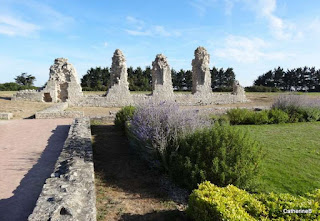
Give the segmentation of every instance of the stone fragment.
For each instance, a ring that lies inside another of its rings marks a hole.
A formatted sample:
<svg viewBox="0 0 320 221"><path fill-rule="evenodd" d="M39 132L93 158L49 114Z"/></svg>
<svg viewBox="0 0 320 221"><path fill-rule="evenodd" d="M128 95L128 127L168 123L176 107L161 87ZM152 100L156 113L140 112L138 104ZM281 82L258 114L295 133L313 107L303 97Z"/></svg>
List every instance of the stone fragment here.
<svg viewBox="0 0 320 221"><path fill-rule="evenodd" d="M209 65L210 60L210 56L207 51L204 47L199 47L195 50L194 55L195 57L192 61L192 93L195 94L211 94L212 91L211 86L211 77Z"/></svg>
<svg viewBox="0 0 320 221"><path fill-rule="evenodd" d="M173 88L172 83L171 70L166 57L162 54L158 54L155 59L152 63L152 88L153 90L152 95L155 96L159 96L163 97L164 100L166 98L171 99L169 98L173 96Z"/></svg>
<svg viewBox="0 0 320 221"><path fill-rule="evenodd" d="M111 83L109 88L106 94L107 100L107 102L112 102L119 103L123 105L126 105L131 103L131 95L129 91L129 85L127 79L127 69L125 56L123 54L121 50L117 49L116 49L112 58L112 63L110 71L111 79L110 78Z"/></svg>
<svg viewBox="0 0 320 221"><path fill-rule="evenodd" d="M233 86L233 93L234 95L245 96L245 92L244 88L240 85L239 81L235 80Z"/></svg>

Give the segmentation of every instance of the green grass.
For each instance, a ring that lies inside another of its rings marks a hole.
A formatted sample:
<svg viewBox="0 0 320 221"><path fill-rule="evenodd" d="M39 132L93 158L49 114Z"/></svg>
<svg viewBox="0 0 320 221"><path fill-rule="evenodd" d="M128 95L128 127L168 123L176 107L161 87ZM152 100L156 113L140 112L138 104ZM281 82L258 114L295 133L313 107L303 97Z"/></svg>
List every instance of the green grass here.
<svg viewBox="0 0 320 221"><path fill-rule="evenodd" d="M296 195L302 195L315 189L320 188L320 122L311 123L306 123L279 124L269 125L242 125L237 127L242 128L246 128L249 132L256 140L260 141L263 146L263 150L265 155L261 163L262 176L258 178L257 183L259 184L256 191L262 192L290 193Z"/></svg>

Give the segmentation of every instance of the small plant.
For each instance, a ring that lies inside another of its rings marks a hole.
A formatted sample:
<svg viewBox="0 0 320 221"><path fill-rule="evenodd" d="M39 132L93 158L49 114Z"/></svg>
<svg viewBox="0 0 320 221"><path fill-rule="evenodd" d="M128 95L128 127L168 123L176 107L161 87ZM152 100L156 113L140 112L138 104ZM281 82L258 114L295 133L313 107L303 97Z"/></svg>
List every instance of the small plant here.
<svg viewBox="0 0 320 221"><path fill-rule="evenodd" d="M269 115L268 117L269 111L265 110L257 112L254 112L253 116L253 120L252 120L256 126L257 125L265 124L269 123Z"/></svg>
<svg viewBox="0 0 320 221"><path fill-rule="evenodd" d="M170 166L170 172L172 177L175 181L191 190L203 181L208 180L220 186L224 186L229 184L233 184L245 188L250 186L253 179L259 172L259 164L261 157L261 148L248 134L243 131L230 126L221 126L217 125L209 129L200 130L183 138L180 139L178 143L179 149L172 159Z"/></svg>
<svg viewBox="0 0 320 221"><path fill-rule="evenodd" d="M271 109L269 112L269 122L274 124L285 123L289 121L289 117L287 113L280 109Z"/></svg>
<svg viewBox="0 0 320 221"><path fill-rule="evenodd" d="M125 125L127 121L131 120L135 112L136 108L133 106L126 106L121 109L121 110L116 113L116 117L114 121L116 127L124 131L125 129Z"/></svg>
<svg viewBox="0 0 320 221"><path fill-rule="evenodd" d="M252 123L250 122L252 118L252 114L249 110L245 109L241 109L237 108L236 109L232 109L227 111L227 114L230 120L230 123L233 125L244 124L248 124Z"/></svg>

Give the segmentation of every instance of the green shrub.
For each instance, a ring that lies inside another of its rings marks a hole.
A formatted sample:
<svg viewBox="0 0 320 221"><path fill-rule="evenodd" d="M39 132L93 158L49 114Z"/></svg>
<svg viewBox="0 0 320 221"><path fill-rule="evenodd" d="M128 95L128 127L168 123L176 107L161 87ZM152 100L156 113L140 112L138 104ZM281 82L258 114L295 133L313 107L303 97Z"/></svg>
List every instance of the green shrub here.
<svg viewBox="0 0 320 221"><path fill-rule="evenodd" d="M189 198L189 205L187 210L187 214L196 221L217 220L297 220L320 220L319 206L320 200L320 191L319 189L310 194L307 194L305 198L300 196L296 197L289 194L276 194L272 193L266 194L251 194L232 185L222 188L214 185L207 181L199 185L198 189L193 191ZM297 210L307 210L311 209L312 213L288 213L287 211L292 209Z"/></svg>
<svg viewBox="0 0 320 221"><path fill-rule="evenodd" d="M309 107L311 108L304 108L304 116L305 120L311 122L320 120L320 110L319 108L315 108Z"/></svg>
<svg viewBox="0 0 320 221"><path fill-rule="evenodd" d="M125 129L125 125L126 121L131 120L133 116L136 109L135 107L130 105L131 106L126 106L121 109L121 110L117 112L116 117L114 121L116 127L124 131Z"/></svg>
<svg viewBox="0 0 320 221"><path fill-rule="evenodd" d="M281 90L275 87L259 86L247 86L249 87L245 87L245 91L248 92L280 92Z"/></svg>
<svg viewBox="0 0 320 221"><path fill-rule="evenodd" d="M289 121L289 117L287 113L282 110L278 109L271 109L269 112L269 122L274 124L285 123Z"/></svg>
<svg viewBox="0 0 320 221"><path fill-rule="evenodd" d="M220 125L230 125L230 120L228 116L229 115L223 114L225 115L211 115L210 118L214 123L218 123Z"/></svg>
<svg viewBox="0 0 320 221"><path fill-rule="evenodd" d="M268 111L258 111L258 112L251 110L246 109L242 109L236 108L238 109L232 109L227 112L227 115L230 120L230 122L232 125L243 124L266 124L269 122Z"/></svg>
<svg viewBox="0 0 320 221"><path fill-rule="evenodd" d="M37 90L38 88L34 86L30 86L20 85L14 82L10 82L8 83L0 84L0 91L16 91L28 89L32 89Z"/></svg>
<svg viewBox="0 0 320 221"><path fill-rule="evenodd" d="M269 123L269 111L265 110L262 111L254 112L253 116L252 116L253 118L252 122L253 121L255 125L265 124Z"/></svg>
<svg viewBox="0 0 320 221"><path fill-rule="evenodd" d="M200 184L198 188L193 191L189 198L187 213L190 217L197 221L225 220L256 220L254 217L265 218L267 214L265 206L260 202L253 196L245 191L238 188L232 185L228 185L227 187L223 188L218 187L207 181Z"/></svg>
<svg viewBox="0 0 320 221"><path fill-rule="evenodd" d="M227 114L230 120L230 124L234 125L243 124L250 124L252 120L252 115L254 115L250 111L246 109L242 109L236 108L237 109L232 109L227 111Z"/></svg>
<svg viewBox="0 0 320 221"><path fill-rule="evenodd" d="M261 157L261 149L257 142L252 139L248 134L241 130L230 126L221 126L217 125L209 129L200 130L183 138L179 139L178 144L179 148L177 152L172 158L170 165L170 172L173 179L179 184L191 190L195 188L198 183L208 180L220 186L224 186L230 184L245 188L250 186L252 179L258 172L258 167Z"/></svg>

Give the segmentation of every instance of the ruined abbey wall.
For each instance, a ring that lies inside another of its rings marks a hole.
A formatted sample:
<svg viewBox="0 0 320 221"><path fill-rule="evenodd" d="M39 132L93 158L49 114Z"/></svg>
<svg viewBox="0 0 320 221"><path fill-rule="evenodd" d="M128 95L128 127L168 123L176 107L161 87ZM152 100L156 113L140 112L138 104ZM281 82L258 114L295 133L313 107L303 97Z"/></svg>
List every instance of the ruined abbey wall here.
<svg viewBox="0 0 320 221"><path fill-rule="evenodd" d="M231 93L213 93L211 87L211 78L209 64L210 60L210 56L204 47L198 47L194 53L194 58L192 61L192 78L193 82L192 89L192 94L177 94L173 93L172 79L170 66L166 57L162 54L158 54L152 64L152 93L147 95L145 94L130 94L129 87L126 60L124 55L121 50L117 49L114 53L112 58L111 73L111 83L106 94L99 96L84 96L78 79L76 71L72 64L68 63L67 59L61 58L55 59L54 63L50 68L50 77L44 89L40 91L30 90L20 91L11 98L14 100L23 100L43 102L52 102L56 103L63 102L67 102L69 106L115 107L119 107L127 105L137 105L148 100L165 101L173 101L181 105L203 105L233 103L247 102L244 89L236 80Z"/></svg>

